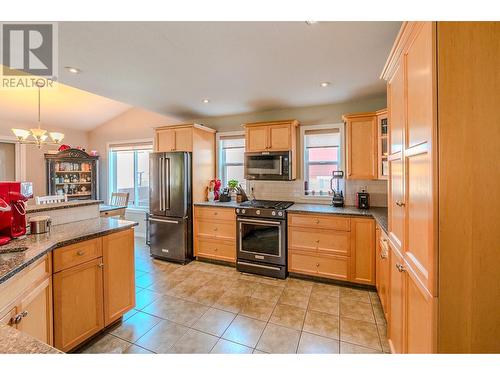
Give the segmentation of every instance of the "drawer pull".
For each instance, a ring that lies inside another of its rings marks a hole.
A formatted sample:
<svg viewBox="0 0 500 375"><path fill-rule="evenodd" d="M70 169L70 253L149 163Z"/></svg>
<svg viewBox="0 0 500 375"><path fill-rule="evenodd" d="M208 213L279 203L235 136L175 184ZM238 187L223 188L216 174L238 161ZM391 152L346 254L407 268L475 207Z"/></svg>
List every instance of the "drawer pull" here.
<svg viewBox="0 0 500 375"><path fill-rule="evenodd" d="M214 216L217 216L218 214L218 212L216 210L214 213Z"/></svg>
<svg viewBox="0 0 500 375"><path fill-rule="evenodd" d="M79 250L78 252L77 250L77 255L80 256L86 255L85 254L85 252L81 250Z"/></svg>
<svg viewBox="0 0 500 375"><path fill-rule="evenodd" d="M218 228L216 227L215 226L214 231L218 231Z"/></svg>
<svg viewBox="0 0 500 375"><path fill-rule="evenodd" d="M400 264L396 264L396 267L399 272L406 272L406 270L404 266Z"/></svg>
<svg viewBox="0 0 500 375"><path fill-rule="evenodd" d="M218 248L215 248L214 251L217 252L218 250Z"/></svg>
<svg viewBox="0 0 500 375"><path fill-rule="evenodd" d="M320 240L318 239L316 240L314 241L319 244Z"/></svg>
<svg viewBox="0 0 500 375"><path fill-rule="evenodd" d="M98 266L99 268L103 268L104 267L104 263L99 263Z"/></svg>
<svg viewBox="0 0 500 375"><path fill-rule="evenodd" d="M316 267L319 267L321 265L318 263L316 263Z"/></svg>
<svg viewBox="0 0 500 375"><path fill-rule="evenodd" d="M405 206L405 203L402 201L397 201L395 202L397 206L401 207Z"/></svg>
<svg viewBox="0 0 500 375"><path fill-rule="evenodd" d="M318 219L316 219L316 224L319 224L320 222L320 220Z"/></svg>

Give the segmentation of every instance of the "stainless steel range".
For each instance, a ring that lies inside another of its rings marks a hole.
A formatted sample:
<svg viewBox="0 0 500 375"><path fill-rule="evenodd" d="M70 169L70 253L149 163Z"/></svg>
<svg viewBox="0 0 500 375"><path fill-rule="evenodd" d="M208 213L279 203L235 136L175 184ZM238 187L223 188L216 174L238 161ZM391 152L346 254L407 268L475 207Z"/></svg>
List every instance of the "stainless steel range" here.
<svg viewBox="0 0 500 375"><path fill-rule="evenodd" d="M291 206L294 202L280 201L252 200L241 204L239 208L236 208L237 221L237 268L239 271L286 279L287 271L287 228L286 209Z"/></svg>

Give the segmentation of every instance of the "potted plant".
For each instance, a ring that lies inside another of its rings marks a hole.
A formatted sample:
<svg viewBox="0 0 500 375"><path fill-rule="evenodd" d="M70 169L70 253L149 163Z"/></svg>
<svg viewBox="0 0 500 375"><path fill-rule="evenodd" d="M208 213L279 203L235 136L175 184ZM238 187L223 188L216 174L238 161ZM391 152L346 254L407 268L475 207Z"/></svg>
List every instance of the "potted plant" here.
<svg viewBox="0 0 500 375"><path fill-rule="evenodd" d="M233 179L228 181L228 186L230 190L231 194L231 199L234 200L236 199L236 188L237 188L239 184L238 180Z"/></svg>

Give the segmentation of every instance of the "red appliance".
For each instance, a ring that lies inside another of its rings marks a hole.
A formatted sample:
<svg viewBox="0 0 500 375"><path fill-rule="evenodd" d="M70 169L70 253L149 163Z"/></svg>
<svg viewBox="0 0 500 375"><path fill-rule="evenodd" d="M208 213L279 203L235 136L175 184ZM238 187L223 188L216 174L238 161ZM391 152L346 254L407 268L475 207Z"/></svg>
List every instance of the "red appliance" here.
<svg viewBox="0 0 500 375"><path fill-rule="evenodd" d="M4 245L12 239L22 236L26 234L26 208L25 203L30 197L22 193L21 192L22 187L20 182L0 182L0 245Z"/></svg>

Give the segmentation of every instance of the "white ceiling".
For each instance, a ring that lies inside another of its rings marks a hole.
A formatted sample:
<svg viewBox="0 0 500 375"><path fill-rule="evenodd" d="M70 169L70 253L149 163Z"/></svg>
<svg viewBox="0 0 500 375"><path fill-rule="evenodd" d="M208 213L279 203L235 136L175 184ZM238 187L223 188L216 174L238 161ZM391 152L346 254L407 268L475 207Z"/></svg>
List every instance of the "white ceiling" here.
<svg viewBox="0 0 500 375"><path fill-rule="evenodd" d="M131 108L132 106L59 83L52 88L42 88L41 93L41 124L63 128L87 131L92 129ZM0 126L3 119L16 121L22 124L36 124L38 116L38 88L19 88L17 89L6 89L0 90Z"/></svg>
<svg viewBox="0 0 500 375"><path fill-rule="evenodd" d="M400 26L400 22L322 22L309 26L304 22L61 22L59 26L59 53L60 81L72 86L123 102L164 114L187 118L224 115L254 111L340 102L385 93L385 85L379 76ZM64 70L63 66L75 66L83 71L76 76ZM322 81L333 82L328 88L319 87ZM210 103L204 105L203 98L210 98Z"/></svg>

